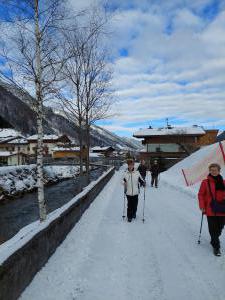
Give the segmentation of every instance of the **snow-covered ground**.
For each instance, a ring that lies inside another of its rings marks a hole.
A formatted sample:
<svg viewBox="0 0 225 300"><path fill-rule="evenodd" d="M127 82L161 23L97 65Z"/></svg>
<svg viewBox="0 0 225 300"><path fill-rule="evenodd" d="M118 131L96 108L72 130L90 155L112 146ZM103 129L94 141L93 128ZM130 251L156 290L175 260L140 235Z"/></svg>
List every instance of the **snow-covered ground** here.
<svg viewBox="0 0 225 300"><path fill-rule="evenodd" d="M119 170L114 176L85 213L80 221L69 234L63 244L59 247L43 269L37 274L30 285L21 296L20 300L76 300L166 300L224 300L225 257L216 257L212 255L207 228L205 219L203 224L202 241L201 245L197 245L201 214L198 208L197 199L191 194L186 193L160 181L160 187L156 189L149 186L151 178L147 177L145 223L142 223L143 189L140 194L137 218L134 222L128 223L122 220L123 202L123 188L121 181L123 170ZM225 249L224 235L222 241L222 248Z"/></svg>

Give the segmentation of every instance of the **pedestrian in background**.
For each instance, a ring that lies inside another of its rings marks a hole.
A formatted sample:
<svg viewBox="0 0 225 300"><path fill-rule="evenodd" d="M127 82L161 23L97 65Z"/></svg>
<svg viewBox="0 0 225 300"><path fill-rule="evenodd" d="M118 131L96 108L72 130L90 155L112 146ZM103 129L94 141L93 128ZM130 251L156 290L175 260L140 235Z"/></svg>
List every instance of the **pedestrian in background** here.
<svg viewBox="0 0 225 300"><path fill-rule="evenodd" d="M154 183L156 188L158 187L158 179L160 168L159 170L159 165L156 159L153 164L150 168L151 176L151 186L153 187Z"/></svg>
<svg viewBox="0 0 225 300"><path fill-rule="evenodd" d="M146 180L147 168L144 160L141 160L141 163L139 165L137 170L138 170L140 174L144 181Z"/></svg>

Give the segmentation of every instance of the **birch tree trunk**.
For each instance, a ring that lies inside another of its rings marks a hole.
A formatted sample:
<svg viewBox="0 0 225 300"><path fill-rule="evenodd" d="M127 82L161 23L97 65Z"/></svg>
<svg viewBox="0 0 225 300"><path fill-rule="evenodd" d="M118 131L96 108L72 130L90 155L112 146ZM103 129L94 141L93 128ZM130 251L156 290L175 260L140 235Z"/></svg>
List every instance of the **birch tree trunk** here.
<svg viewBox="0 0 225 300"><path fill-rule="evenodd" d="M39 24L39 0L35 0L35 28L36 50L36 74L35 87L36 91L37 111L37 130L38 134L37 157L37 175L38 197L39 211L40 221L44 221L47 216L46 205L44 197L44 193L43 170L43 101L41 81L42 77L41 60L41 38Z"/></svg>
<svg viewBox="0 0 225 300"><path fill-rule="evenodd" d="M79 119L79 143L80 153L79 157L80 171L80 176L83 176L83 144L82 129L82 121L83 120Z"/></svg>
<svg viewBox="0 0 225 300"><path fill-rule="evenodd" d="M86 168L87 180L88 185L90 181L90 154L89 156L90 150L90 128L89 119L87 115L86 117L86 129L85 127L86 133L86 148L87 146L86 152L87 150L86 157Z"/></svg>

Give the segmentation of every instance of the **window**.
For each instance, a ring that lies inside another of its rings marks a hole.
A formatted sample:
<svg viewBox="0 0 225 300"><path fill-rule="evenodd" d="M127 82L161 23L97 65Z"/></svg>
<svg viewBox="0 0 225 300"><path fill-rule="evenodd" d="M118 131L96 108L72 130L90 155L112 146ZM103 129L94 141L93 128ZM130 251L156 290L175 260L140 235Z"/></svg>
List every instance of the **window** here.
<svg viewBox="0 0 225 300"><path fill-rule="evenodd" d="M170 143L172 144L147 144L147 152L180 152L180 146L178 144L174 144Z"/></svg>

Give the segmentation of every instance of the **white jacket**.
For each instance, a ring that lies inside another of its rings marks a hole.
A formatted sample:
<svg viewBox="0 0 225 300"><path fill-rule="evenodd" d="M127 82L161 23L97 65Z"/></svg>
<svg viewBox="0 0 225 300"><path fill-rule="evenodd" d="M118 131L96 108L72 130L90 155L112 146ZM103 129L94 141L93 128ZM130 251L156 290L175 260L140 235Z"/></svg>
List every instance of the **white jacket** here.
<svg viewBox="0 0 225 300"><path fill-rule="evenodd" d="M125 173L124 177L123 179L125 183L126 181L125 191L126 195L131 196L138 195L139 193L139 183L140 181L145 182L141 176L139 172L140 171L134 170L131 172L127 170Z"/></svg>

